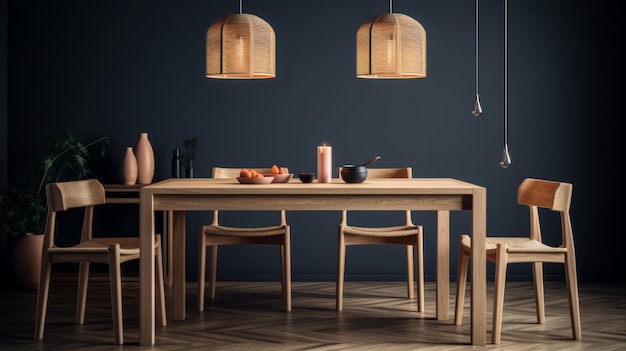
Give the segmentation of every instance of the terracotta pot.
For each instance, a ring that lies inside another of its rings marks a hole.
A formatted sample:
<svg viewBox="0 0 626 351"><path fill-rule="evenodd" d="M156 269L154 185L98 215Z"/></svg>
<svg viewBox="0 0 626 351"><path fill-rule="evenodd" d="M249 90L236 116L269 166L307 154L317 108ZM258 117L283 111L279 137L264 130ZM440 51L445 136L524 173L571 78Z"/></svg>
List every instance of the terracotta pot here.
<svg viewBox="0 0 626 351"><path fill-rule="evenodd" d="M27 234L19 238L16 242L13 248L13 268L17 281L22 289L38 289L38 286L40 278L43 243L44 235L40 234L27 233Z"/></svg>

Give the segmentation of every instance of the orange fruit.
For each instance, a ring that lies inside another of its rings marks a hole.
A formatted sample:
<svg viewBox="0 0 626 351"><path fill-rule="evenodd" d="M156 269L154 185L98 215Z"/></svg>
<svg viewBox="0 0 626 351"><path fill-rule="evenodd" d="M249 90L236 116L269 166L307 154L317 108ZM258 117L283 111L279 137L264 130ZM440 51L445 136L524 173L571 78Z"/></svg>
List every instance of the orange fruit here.
<svg viewBox="0 0 626 351"><path fill-rule="evenodd" d="M251 171L245 168L240 171L240 177L242 177L251 178L252 177L251 172Z"/></svg>
<svg viewBox="0 0 626 351"><path fill-rule="evenodd" d="M271 168L270 173L273 174L277 174L281 173L277 165L274 164Z"/></svg>
<svg viewBox="0 0 626 351"><path fill-rule="evenodd" d="M264 177L264 175L260 173L257 173L255 177L259 178Z"/></svg>
<svg viewBox="0 0 626 351"><path fill-rule="evenodd" d="M287 169L285 167L281 167L280 170L280 172L278 173L283 174L287 174Z"/></svg>
<svg viewBox="0 0 626 351"><path fill-rule="evenodd" d="M250 174L252 178L256 177L258 173L256 170L250 170Z"/></svg>

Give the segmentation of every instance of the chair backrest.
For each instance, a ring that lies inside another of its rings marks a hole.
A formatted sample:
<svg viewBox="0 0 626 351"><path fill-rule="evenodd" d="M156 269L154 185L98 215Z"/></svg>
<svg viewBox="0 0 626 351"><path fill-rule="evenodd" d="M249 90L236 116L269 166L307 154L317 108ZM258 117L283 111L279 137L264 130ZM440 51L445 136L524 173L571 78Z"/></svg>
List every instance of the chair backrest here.
<svg viewBox="0 0 626 351"><path fill-rule="evenodd" d="M95 179L82 180L63 182L51 183L46 186L46 190L48 206L48 210L56 212L67 210L72 208L98 205L106 203L105 190L101 183Z"/></svg>
<svg viewBox="0 0 626 351"><path fill-rule="evenodd" d="M399 168L367 168L368 174L367 179L399 178L412 178L412 167L401 167ZM412 225L411 215L411 211L407 210L405 213L405 225ZM342 225L347 225L347 211L343 209L341 221ZM342 167L338 167L338 176L340 177Z"/></svg>
<svg viewBox="0 0 626 351"><path fill-rule="evenodd" d="M240 171L244 168L242 167L237 168L221 167L213 167L212 172L212 177L216 179L226 179L230 178L233 179L240 176ZM249 168L253 169L262 174L271 174L271 168ZM280 210L280 225L286 225L286 214L284 210ZM213 212L213 221L212 225L218 225L219 221L219 213L217 210ZM284 168L288 174L288 168Z"/></svg>
<svg viewBox="0 0 626 351"><path fill-rule="evenodd" d="M560 213L562 236L562 243L560 247L573 248L573 236L569 211L572 197L573 185L569 183L560 182L529 178L526 178L520 185L518 189L518 203L529 207L530 213L530 238L534 240L541 241L541 232L538 208L543 208Z"/></svg>
<svg viewBox="0 0 626 351"><path fill-rule="evenodd" d="M368 179L385 178L412 178L412 167L403 167L401 168L368 168ZM342 167L338 167L338 177L340 177Z"/></svg>
<svg viewBox="0 0 626 351"><path fill-rule="evenodd" d="M46 185L47 207L47 216L44 234L44 248L51 248L54 244L54 237L56 226L56 213L74 208L85 208L81 238L81 242L92 238L92 232L93 212L94 206L106 203L105 190L101 183L95 179L87 179L83 180L51 183Z"/></svg>

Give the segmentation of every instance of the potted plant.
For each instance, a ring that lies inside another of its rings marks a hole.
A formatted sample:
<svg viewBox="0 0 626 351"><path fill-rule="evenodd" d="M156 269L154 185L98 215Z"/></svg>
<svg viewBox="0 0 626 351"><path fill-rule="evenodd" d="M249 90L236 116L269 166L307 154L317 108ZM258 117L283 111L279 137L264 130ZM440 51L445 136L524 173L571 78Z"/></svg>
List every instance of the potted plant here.
<svg viewBox="0 0 626 351"><path fill-rule="evenodd" d="M65 132L60 135L50 137L48 151L37 165L32 168L23 169L17 178L8 182L7 187L0 192L0 207L3 215L2 232L9 237L4 242L12 248L13 267L18 281L25 287L36 286L39 279L41 252L43 241L43 231L45 224L47 212L45 188L46 184L57 181L81 179L87 177L91 172L87 165L87 161L90 156L90 148L101 145L100 153L105 156L105 144L109 143L109 138L104 136L90 142L84 143L77 139L69 132ZM23 249L28 250L38 250L36 254L26 254L26 258L18 252ZM28 268L28 263L32 263L34 267Z"/></svg>

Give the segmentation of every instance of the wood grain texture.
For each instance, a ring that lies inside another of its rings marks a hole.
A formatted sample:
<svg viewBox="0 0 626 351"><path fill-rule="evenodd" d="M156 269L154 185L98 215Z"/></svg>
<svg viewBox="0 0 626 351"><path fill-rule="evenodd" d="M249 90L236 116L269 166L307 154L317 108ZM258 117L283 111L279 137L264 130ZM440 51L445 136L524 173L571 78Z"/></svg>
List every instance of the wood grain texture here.
<svg viewBox="0 0 626 351"><path fill-rule="evenodd" d="M501 345L470 346L469 323L456 327L452 321L438 321L435 317L435 305L427 302L425 312L415 312L415 301L406 299L406 282L347 282L345 309L342 313L335 310L335 282L293 282L293 312L284 312L280 285L275 282L219 282L217 299L200 313L193 304L187 307L187 319L183 321L171 320L171 289L166 289L168 305L168 327L156 327L157 349L162 350L279 350L317 350L324 351L347 350L361 351L366 350L496 350L500 351L523 350L555 351L564 350L623 350L626 343L626 306L623 301L626 287L596 283L580 283L581 316L584 336L580 342L571 339L571 327L565 282L546 282L546 325L536 324L532 282L508 282L505 300ZM0 350L57 350L61 351L90 350L110 350L114 348L108 282L94 279L90 282L85 325L74 325L76 286L71 280L54 279L51 293L48 319L44 341L33 340L36 291L0 291ZM128 278L123 281L124 297L125 348L144 350L154 347L139 347L139 285L136 279ZM426 282L425 301L435 301L435 282ZM196 283L189 282L187 292L190 301L195 301ZM493 297L493 282L487 282L489 306ZM465 318L469 318L469 308L465 308Z"/></svg>

